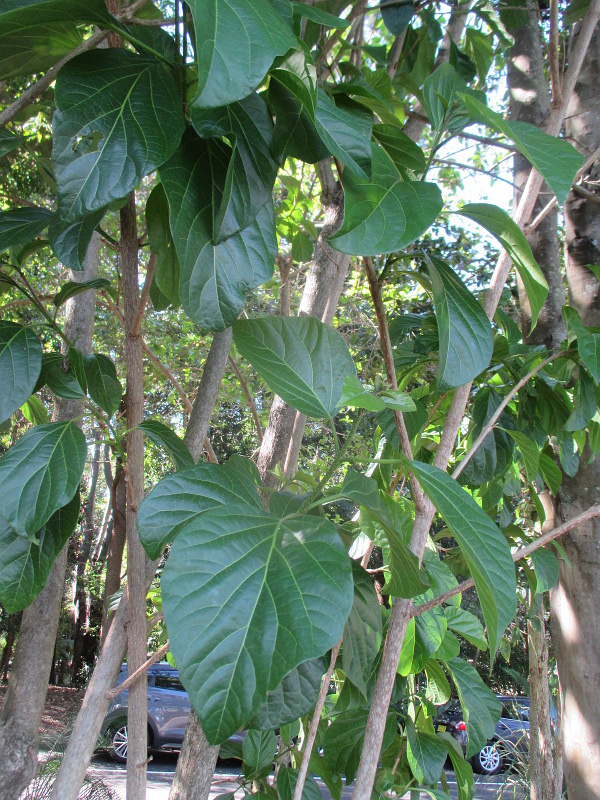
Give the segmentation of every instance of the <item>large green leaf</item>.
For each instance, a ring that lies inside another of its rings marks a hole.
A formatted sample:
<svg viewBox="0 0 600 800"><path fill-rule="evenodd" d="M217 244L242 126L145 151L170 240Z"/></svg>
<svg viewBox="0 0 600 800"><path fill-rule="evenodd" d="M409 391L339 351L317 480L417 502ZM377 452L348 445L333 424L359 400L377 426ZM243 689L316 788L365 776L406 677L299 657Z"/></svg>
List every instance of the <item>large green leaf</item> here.
<svg viewBox="0 0 600 800"><path fill-rule="evenodd" d="M197 133L203 138L231 137L233 149L228 166L223 196L219 207L214 209L213 241L219 242L248 226L255 218L259 211L271 198L278 167L271 155L271 145L273 133L273 122L263 99L255 93L241 101L222 108L192 110L192 123Z"/></svg>
<svg viewBox="0 0 600 800"><path fill-rule="evenodd" d="M82 34L74 24L62 22L39 24L33 20L30 24L12 25L0 32L0 80L24 76L43 71L52 66L64 56L81 44Z"/></svg>
<svg viewBox="0 0 600 800"><path fill-rule="evenodd" d="M283 55L295 45L296 39L288 25L267 0L193 0L189 4L194 19L198 73L198 86L192 105L202 108L220 107L243 99L253 92L264 78L275 58Z"/></svg>
<svg viewBox="0 0 600 800"><path fill-rule="evenodd" d="M88 391L91 398L111 417L119 407L123 393L123 389L118 379L114 362L108 356L101 354L89 354L84 357L84 366Z"/></svg>
<svg viewBox="0 0 600 800"><path fill-rule="evenodd" d="M444 62L424 81L423 92L424 105L434 130L441 130L443 126L448 127L449 115L456 98L458 92L467 93L468 88L464 81L449 62Z"/></svg>
<svg viewBox="0 0 600 800"><path fill-rule="evenodd" d="M315 163L331 155L330 151L321 138L315 126L314 116L315 112L310 98L297 90L293 91L282 81L271 79L268 94L268 102L276 117L276 121L273 137L272 151L275 158L282 163L288 155L297 158L309 163Z"/></svg>
<svg viewBox="0 0 600 800"><path fill-rule="evenodd" d="M439 781L442 770L447 757L447 747L437 735L425 732L417 731L412 720L409 717L406 721L407 741L407 753L409 764L414 775L419 783L435 784Z"/></svg>
<svg viewBox="0 0 600 800"><path fill-rule="evenodd" d="M482 307L453 270L443 261L434 257L429 257L427 263L432 285L434 302L439 334L439 364L437 378L437 386L440 391L460 386L470 381L479 374L489 365L493 350L493 334L490 323Z"/></svg>
<svg viewBox="0 0 600 800"><path fill-rule="evenodd" d="M20 145L24 140L23 136L19 136L5 129L0 129L0 158L1 158L13 150L20 146Z"/></svg>
<svg viewBox="0 0 600 800"><path fill-rule="evenodd" d="M331 417L337 407L345 378L356 370L347 346L342 336L327 325L311 317L272 317L235 321L234 326L234 342L241 355L250 362L269 387L291 406L313 418Z"/></svg>
<svg viewBox="0 0 600 800"><path fill-rule="evenodd" d="M565 202L576 174L583 163L585 157L565 140L551 136L530 124L522 122L509 122L475 98L461 93L460 98L465 105L472 119L482 123L511 139L519 150L545 179L561 205Z"/></svg>
<svg viewBox="0 0 600 800"><path fill-rule="evenodd" d="M282 520L269 513L247 504L233 504L205 513L178 532L161 579L163 606L171 645L183 683L210 743L221 743L261 708L267 696L294 667L327 651L339 641L353 601L351 562L333 524L313 515Z"/></svg>
<svg viewBox="0 0 600 800"><path fill-rule="evenodd" d="M172 429L160 422L153 420L147 420L139 424L138 428L142 429L147 437L156 444L165 448L172 460L176 469L179 470L185 469L194 465L192 457L185 443L176 435Z"/></svg>
<svg viewBox="0 0 600 800"><path fill-rule="evenodd" d="M124 197L147 175L167 160L177 148L184 129L184 120L176 84L166 68L157 60L115 48L91 51L71 60L62 68L56 81L55 94L57 108L53 121L53 161L58 189L61 218L65 224L78 220Z"/></svg>
<svg viewBox="0 0 600 800"><path fill-rule="evenodd" d="M322 678L327 669L327 664L325 658L319 657L304 662L285 676L279 685L274 689L268 692L266 700L257 713L248 724L248 727L267 730L272 730L292 722L309 713L315 706L320 689Z"/></svg>
<svg viewBox="0 0 600 800"><path fill-rule="evenodd" d="M277 789L281 800L293 800L294 793L298 778L298 771L281 763L277 775ZM309 774L306 778L301 797L301 800L322 800L322 795L318 785L313 776Z"/></svg>
<svg viewBox="0 0 600 800"><path fill-rule="evenodd" d="M502 532L467 492L446 473L436 467L412 460L410 467L425 492L430 498L448 526L459 545L474 579L486 623L492 660L496 652L505 629L512 619L516 609L516 588L515 573L510 548Z"/></svg>
<svg viewBox="0 0 600 800"><path fill-rule="evenodd" d="M47 227L52 217L52 212L42 208L28 206L0 212L0 251L26 244Z"/></svg>
<svg viewBox="0 0 600 800"><path fill-rule="evenodd" d="M138 532L142 544L151 559L157 559L166 545L174 539L179 529L188 522L208 510L238 502L243 502L261 509L262 505L258 497L255 483L248 477L230 466L228 461L226 465L201 464L161 479L140 504L137 517Z"/></svg>
<svg viewBox="0 0 600 800"><path fill-rule="evenodd" d="M272 769L273 763L277 750L277 738L273 730L268 731L248 730L248 733L243 742L242 748L244 771L246 775L264 772L265 770L267 775Z"/></svg>
<svg viewBox="0 0 600 800"><path fill-rule="evenodd" d="M329 239L332 246L339 251L355 255L372 256L395 252L407 246L423 234L435 220L442 209L443 203L440 191L436 185L421 181L403 181L393 161L380 146L372 144L372 180L357 177L348 171L344 172L343 179L345 198L344 220L339 231Z"/></svg>
<svg viewBox="0 0 600 800"><path fill-rule="evenodd" d="M0 393L0 424L8 419L31 395L37 382L40 373L42 361L42 351L40 343L36 335L30 329L9 321L0 321L0 385L2 389Z"/></svg>
<svg viewBox="0 0 600 800"><path fill-rule="evenodd" d="M54 513L39 533L39 542L18 534L0 516L0 603L9 614L24 609L32 603L44 587L54 561L72 534L78 521L80 502L78 492L72 500L64 507Z"/></svg>
<svg viewBox="0 0 600 800"><path fill-rule="evenodd" d="M566 431L575 431L583 429L594 416L599 408L593 381L584 369L580 369L579 372L573 395L573 411L566 423L564 427Z"/></svg>
<svg viewBox="0 0 600 800"><path fill-rule="evenodd" d="M33 24L46 24L59 22L75 24L88 23L104 27L112 20L103 0L5 0L0 7L0 25L3 31L18 33L23 27Z"/></svg>
<svg viewBox="0 0 600 800"><path fill-rule="evenodd" d="M71 501L77 490L85 464L87 449L85 436L73 421L43 424L29 430L10 448L0 460L0 485L2 489L0 500L0 514L19 535L34 537L56 511Z"/></svg>
<svg viewBox="0 0 600 800"><path fill-rule="evenodd" d="M243 307L247 292L265 282L272 276L277 245L272 200L268 201L259 211L254 221L245 228L219 244L214 245L213 210L224 194L229 156L218 158L225 146L215 140L205 141L190 131L184 138L181 146L175 154L159 171L170 207L170 225L181 269L180 292L182 304L188 315L205 330L221 330L231 325Z"/></svg>
<svg viewBox="0 0 600 800"><path fill-rule="evenodd" d="M448 628L459 634L465 639L479 649L483 651L487 650L487 645L482 624L475 615L464 609L453 606L447 606L444 611L447 620Z"/></svg>
<svg viewBox="0 0 600 800"><path fill-rule="evenodd" d="M169 206L163 185L159 182L153 189L149 196L146 204L145 213L150 249L156 256L154 279L159 290L177 307L181 304L179 293L180 267L171 232L169 221Z"/></svg>
<svg viewBox="0 0 600 800"><path fill-rule="evenodd" d="M293 7L294 17L305 17L318 24L330 28L342 30L346 28L351 24L351 20L347 19L342 19L315 6L309 6L303 3L297 2L293 2Z"/></svg>
<svg viewBox="0 0 600 800"><path fill-rule="evenodd" d="M372 579L357 563L353 561L354 595L353 604L344 629L341 666L348 679L366 696L367 692L366 681L379 650L382 626L381 610Z"/></svg>
<svg viewBox="0 0 600 800"><path fill-rule="evenodd" d="M378 124L373 126L373 137L384 149L394 163L402 176L406 170L418 173L425 172L425 157L422 149L405 134L399 125L385 124Z"/></svg>
<svg viewBox="0 0 600 800"><path fill-rule="evenodd" d="M67 281L61 288L52 300L53 304L56 308L60 308L67 300L79 294L94 289L102 290L110 288L110 281L103 278L97 278L86 281L77 282L73 281Z"/></svg>
<svg viewBox="0 0 600 800"><path fill-rule="evenodd" d="M86 398L87 382L83 368L83 359L81 353L72 347L67 360L60 352L44 353L42 361L42 370L36 392L44 383L58 397L68 400L77 400Z"/></svg>
<svg viewBox="0 0 600 800"><path fill-rule="evenodd" d="M466 755L468 759L478 752L494 736L495 726L501 714L501 703L493 692L484 684L477 671L472 665L459 658L445 662L457 688L467 729L468 742Z"/></svg>
<svg viewBox="0 0 600 800"><path fill-rule="evenodd" d="M548 284L542 272L533 255L531 248L519 226L513 221L507 213L495 205L480 203L467 205L460 209L457 213L475 221L483 227L496 238L509 255L515 266L523 283L529 302L531 310L531 331L535 326L548 293Z"/></svg>
<svg viewBox="0 0 600 800"><path fill-rule="evenodd" d="M63 225L60 219L56 219L49 225L48 235L53 252L61 263L73 270L78 271L83 269L85 256L94 231L100 222L106 210L103 208L75 222Z"/></svg>
<svg viewBox="0 0 600 800"><path fill-rule="evenodd" d="M295 97L306 111L311 119L314 120L317 100L317 82L315 66L310 51L303 42L299 40L296 46L292 49L282 58L276 60L270 74L270 86L276 81Z"/></svg>
<svg viewBox="0 0 600 800"><path fill-rule="evenodd" d="M534 482L539 470L539 451L536 443L523 433L519 431L506 429L505 431L516 443L522 455L525 467L527 479L530 483Z"/></svg>
<svg viewBox="0 0 600 800"><path fill-rule="evenodd" d="M600 384L600 334L586 328L583 324L579 315L575 309L567 306L563 308L563 313L569 334L577 338L577 346L579 355L581 359L590 372L595 383Z"/></svg>
<svg viewBox="0 0 600 800"><path fill-rule="evenodd" d="M315 120L316 131L330 152L337 158L354 174L367 181L371 174L371 151L372 113L350 100L336 105L323 90L319 89L318 93Z"/></svg>
<svg viewBox="0 0 600 800"><path fill-rule="evenodd" d="M323 746L324 758L334 773L341 773L345 775L347 785L353 781L357 770L364 739L368 710L359 709L339 714L326 730L323 739ZM386 719L382 748L383 753L394 739L397 730L396 713L389 712Z"/></svg>

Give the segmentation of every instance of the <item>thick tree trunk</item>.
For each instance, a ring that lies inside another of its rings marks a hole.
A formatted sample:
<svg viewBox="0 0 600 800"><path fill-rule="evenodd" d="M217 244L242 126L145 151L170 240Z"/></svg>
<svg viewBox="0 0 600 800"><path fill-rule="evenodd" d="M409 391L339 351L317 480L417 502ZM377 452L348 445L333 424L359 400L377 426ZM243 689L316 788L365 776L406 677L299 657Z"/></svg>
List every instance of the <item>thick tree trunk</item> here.
<svg viewBox="0 0 600 800"><path fill-rule="evenodd" d="M593 521L563 538L562 544L570 563L561 562L559 583L552 593L552 630L556 651L564 708L562 727L564 770L570 800L600 797L600 628L598 620L598 608L600 601L600 523ZM572 192L565 206L567 278L571 305L578 310L585 325L600 325L600 286L586 264L600 264L600 205ZM587 158L600 146L600 98L597 89L600 78L600 34L596 29L569 110L566 126L567 136ZM583 452L576 478L564 476L559 498L559 508L562 519L569 519L600 499L600 458L588 464L589 453ZM597 161L590 169L586 178L591 188L597 185L600 169Z"/></svg>
<svg viewBox="0 0 600 800"><path fill-rule="evenodd" d="M125 653L127 642L126 626L128 617L127 599L124 595L115 614L84 697L83 703L74 725L53 789L52 800L76 800L97 741L109 702L108 693L114 686ZM226 366L228 351L223 355L219 346L220 337L216 344L214 339L203 371L211 378L203 376L194 403L194 408L201 406L212 410L217 400L222 374ZM199 410L192 414L188 426L190 439L203 442L211 414ZM146 588L150 585L158 562L156 562L148 566L146 573ZM220 373L213 365L222 357L222 365ZM203 433L200 425L207 425Z"/></svg>
<svg viewBox="0 0 600 800"><path fill-rule="evenodd" d="M511 119L529 123L542 128L551 111L551 102L542 43L542 33L537 2L528 1L523 12L523 23L520 27L509 30L515 41L510 51L508 62L508 78ZM548 282L549 292L535 328L531 336L531 309L522 282L518 281L523 336L534 344L544 344L550 350L556 350L565 336L565 329L561 314L565 296L558 243L558 212L555 206L528 237L534 255ZM514 178L517 203L528 178L531 167L524 155L516 154L514 160ZM544 183L532 214L533 219L546 205L553 195Z"/></svg>
<svg viewBox="0 0 600 800"><path fill-rule="evenodd" d="M7 692L0 716L0 800L16 800L34 776L37 767L38 733L44 706L53 657L66 573L67 545L56 559L45 587L31 606L24 611ZM67 336L84 353L91 352L95 304L95 291L87 291L67 300L64 329ZM82 271L71 273L70 280L78 283L97 277L100 238L94 233L88 249ZM79 418L83 412L83 402L57 399L53 415L54 422Z"/></svg>

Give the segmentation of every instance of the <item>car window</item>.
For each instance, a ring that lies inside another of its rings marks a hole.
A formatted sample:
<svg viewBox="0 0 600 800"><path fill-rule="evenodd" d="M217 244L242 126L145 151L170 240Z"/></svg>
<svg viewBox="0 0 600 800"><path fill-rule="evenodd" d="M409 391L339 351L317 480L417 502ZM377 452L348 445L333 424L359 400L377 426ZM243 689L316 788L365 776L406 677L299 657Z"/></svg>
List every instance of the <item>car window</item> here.
<svg viewBox="0 0 600 800"><path fill-rule="evenodd" d="M505 701L502 705L502 717L505 718L517 720L522 720L529 721L529 706L521 704L516 701Z"/></svg>
<svg viewBox="0 0 600 800"><path fill-rule="evenodd" d="M161 674L156 674L154 678L154 686L157 688L169 689L181 692L185 692L185 690L179 679L173 674L163 673Z"/></svg>

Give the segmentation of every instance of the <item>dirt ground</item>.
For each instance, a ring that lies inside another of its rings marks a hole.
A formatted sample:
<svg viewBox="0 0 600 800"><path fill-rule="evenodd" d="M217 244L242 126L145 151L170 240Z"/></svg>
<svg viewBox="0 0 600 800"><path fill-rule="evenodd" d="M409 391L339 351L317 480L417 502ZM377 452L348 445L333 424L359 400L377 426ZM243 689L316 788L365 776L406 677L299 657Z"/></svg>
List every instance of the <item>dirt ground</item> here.
<svg viewBox="0 0 600 800"><path fill-rule="evenodd" d="M83 697L83 690L56 686L50 686L47 693L46 704L40 727L40 735L45 738L59 735L74 718L78 711ZM6 691L6 685L0 683L0 706L2 705Z"/></svg>

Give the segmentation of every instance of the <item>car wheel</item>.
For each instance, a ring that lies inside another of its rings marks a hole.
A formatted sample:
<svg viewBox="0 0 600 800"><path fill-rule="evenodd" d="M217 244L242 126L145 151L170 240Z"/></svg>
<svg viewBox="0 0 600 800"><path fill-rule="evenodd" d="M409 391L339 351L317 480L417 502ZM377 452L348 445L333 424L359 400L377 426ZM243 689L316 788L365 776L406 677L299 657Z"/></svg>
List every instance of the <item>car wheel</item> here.
<svg viewBox="0 0 600 800"><path fill-rule="evenodd" d="M504 761L499 749L497 742L488 742L472 760L474 768L479 773L487 775L494 775L501 771Z"/></svg>
<svg viewBox="0 0 600 800"><path fill-rule="evenodd" d="M118 763L125 764L127 760L127 746L128 742L127 723L127 719L121 719L116 721L111 727L109 732L111 745L110 752L112 759Z"/></svg>

